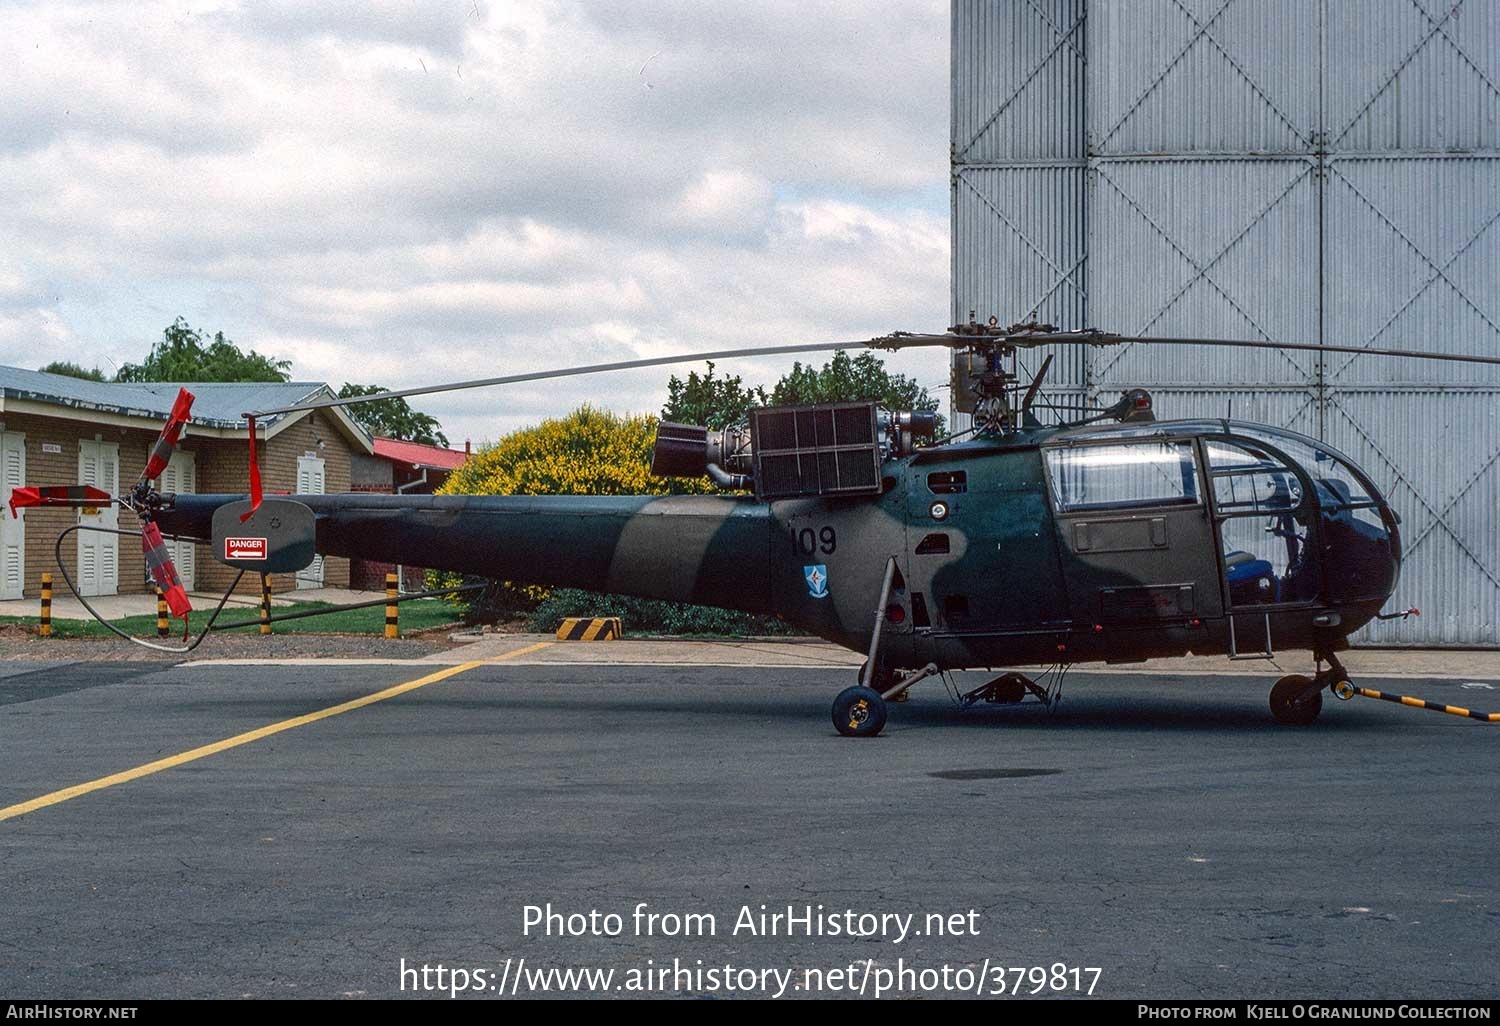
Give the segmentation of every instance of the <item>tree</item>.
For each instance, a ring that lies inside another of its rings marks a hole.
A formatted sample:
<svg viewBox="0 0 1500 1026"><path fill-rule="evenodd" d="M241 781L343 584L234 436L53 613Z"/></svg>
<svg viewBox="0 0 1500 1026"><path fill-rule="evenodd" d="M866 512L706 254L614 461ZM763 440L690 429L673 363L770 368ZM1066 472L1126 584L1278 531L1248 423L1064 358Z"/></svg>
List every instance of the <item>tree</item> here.
<svg viewBox="0 0 1500 1026"><path fill-rule="evenodd" d="M673 375L668 381L668 400L662 411L662 419L719 429L745 420L751 405L797 405L837 402L875 401L885 408L895 410L937 411L940 403L912 378L889 372L880 357L868 352L852 358L841 349L820 369L798 362L768 393L763 386L745 387L740 376L715 377L714 364L708 362L706 374L690 372L685 380ZM943 431L944 418L938 417L938 431Z"/></svg>
<svg viewBox="0 0 1500 1026"><path fill-rule="evenodd" d="M668 383L668 400L662 411L662 420L705 426L716 430L744 421L751 406L766 404L768 400L763 388L743 388L741 376L715 377L714 363L708 361L706 373L700 375L697 371L690 371L685 380L672 375Z"/></svg>
<svg viewBox="0 0 1500 1026"><path fill-rule="evenodd" d="M291 361L279 360L251 351L243 352L220 332L216 332L206 345L202 334L179 317L164 331L162 340L154 345L149 355L141 364L128 363L120 368L116 380L124 382L283 382L290 380Z"/></svg>
<svg viewBox="0 0 1500 1026"><path fill-rule="evenodd" d="M98 368L86 369L80 365L69 361L54 361L40 368L40 372L61 375L98 382L103 382L107 380L105 374Z"/></svg>
<svg viewBox="0 0 1500 1026"><path fill-rule="evenodd" d="M777 382L771 393L771 402L775 405L794 405L875 400L887 409L936 412L940 403L914 380L904 375L889 373L880 357L867 352L853 358L840 349L821 369L795 362L793 368ZM940 415L937 430L942 433L944 419Z"/></svg>
<svg viewBox="0 0 1500 1026"><path fill-rule="evenodd" d="M448 447L449 443L436 418L413 409L405 398L390 398L349 406L348 410L358 422L374 435L433 446ZM337 394L341 398L374 394L388 390L381 386L368 386L345 383Z"/></svg>

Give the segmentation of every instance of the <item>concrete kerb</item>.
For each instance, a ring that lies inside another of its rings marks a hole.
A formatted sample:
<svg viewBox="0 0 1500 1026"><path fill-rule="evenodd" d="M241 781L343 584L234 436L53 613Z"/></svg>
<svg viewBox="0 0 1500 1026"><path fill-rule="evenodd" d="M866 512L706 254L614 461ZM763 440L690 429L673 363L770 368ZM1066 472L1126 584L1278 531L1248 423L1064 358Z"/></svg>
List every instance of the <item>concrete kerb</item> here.
<svg viewBox="0 0 1500 1026"><path fill-rule="evenodd" d="M864 657L815 638L754 638L738 639L674 638L624 639L606 643L558 642L548 634L490 634L413 662L440 665L492 660L543 641L552 644L511 663L518 665L595 665L732 666L821 670L836 674L858 670ZM1357 649L1340 655L1352 676L1491 682L1500 706L1500 650L1390 649ZM1099 672L1167 676L1226 676L1260 678L1269 683L1286 674L1308 672L1312 659L1305 653L1285 653L1268 662L1232 663L1220 657L1185 657L1124 666L1090 665L1077 667L1075 673ZM206 660L205 664L246 664L254 660ZM370 659L360 662L381 662L373 645Z"/></svg>

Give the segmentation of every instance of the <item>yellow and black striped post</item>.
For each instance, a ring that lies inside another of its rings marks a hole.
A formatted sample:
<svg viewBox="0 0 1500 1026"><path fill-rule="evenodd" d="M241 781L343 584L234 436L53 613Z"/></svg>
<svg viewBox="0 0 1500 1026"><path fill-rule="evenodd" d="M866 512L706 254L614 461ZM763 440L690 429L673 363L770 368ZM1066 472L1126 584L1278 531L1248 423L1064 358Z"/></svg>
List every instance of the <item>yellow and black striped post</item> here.
<svg viewBox="0 0 1500 1026"><path fill-rule="evenodd" d="M41 579L41 605L39 635L43 637L52 636L52 574L43 572Z"/></svg>
<svg viewBox="0 0 1500 1026"><path fill-rule="evenodd" d="M595 618L565 618L555 634L559 641L605 641L619 639L622 634L621 618L617 617L597 617Z"/></svg>
<svg viewBox="0 0 1500 1026"><path fill-rule="evenodd" d="M272 633L270 624L271 606L271 584L269 575L262 572L261 577L260 624L259 629L260 635L268 635Z"/></svg>
<svg viewBox="0 0 1500 1026"><path fill-rule="evenodd" d="M399 616L397 575L393 572L388 572L385 579L387 604L386 608L384 638L399 638Z"/></svg>
<svg viewBox="0 0 1500 1026"><path fill-rule="evenodd" d="M168 607L163 589L159 585L156 589L157 633L158 637L167 637L169 633Z"/></svg>
<svg viewBox="0 0 1500 1026"><path fill-rule="evenodd" d="M1500 723L1500 713L1485 713L1408 696L1389 694L1373 689L1353 685L1346 681L1334 685L1333 689L1336 696L1342 699L1352 698L1356 694L1364 697L1386 701L1411 707L1431 710L1488 723Z"/></svg>

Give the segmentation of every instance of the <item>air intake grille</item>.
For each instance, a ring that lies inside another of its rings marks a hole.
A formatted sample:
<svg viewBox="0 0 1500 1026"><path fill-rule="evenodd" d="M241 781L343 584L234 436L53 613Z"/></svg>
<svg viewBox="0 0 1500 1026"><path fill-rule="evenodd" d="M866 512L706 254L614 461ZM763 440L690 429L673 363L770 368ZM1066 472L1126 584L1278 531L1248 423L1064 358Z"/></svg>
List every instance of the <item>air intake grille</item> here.
<svg viewBox="0 0 1500 1026"><path fill-rule="evenodd" d="M877 494L881 491L879 439L875 404L867 402L797 407L771 407L750 410L754 460L754 478L759 499L845 494Z"/></svg>

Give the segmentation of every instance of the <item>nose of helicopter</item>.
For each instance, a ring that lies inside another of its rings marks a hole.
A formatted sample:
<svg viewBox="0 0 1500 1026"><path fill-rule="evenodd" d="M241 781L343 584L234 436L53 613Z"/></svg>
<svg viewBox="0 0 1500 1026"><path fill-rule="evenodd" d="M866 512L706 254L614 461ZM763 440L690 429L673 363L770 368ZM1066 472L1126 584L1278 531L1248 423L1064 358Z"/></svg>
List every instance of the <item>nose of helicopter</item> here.
<svg viewBox="0 0 1500 1026"><path fill-rule="evenodd" d="M1340 459L1338 469L1353 473L1319 476L1327 467L1311 466L1321 509L1321 533L1324 549L1325 579L1332 602L1372 606L1372 616L1394 593L1399 577L1402 556L1398 518L1386 499L1353 464Z"/></svg>

